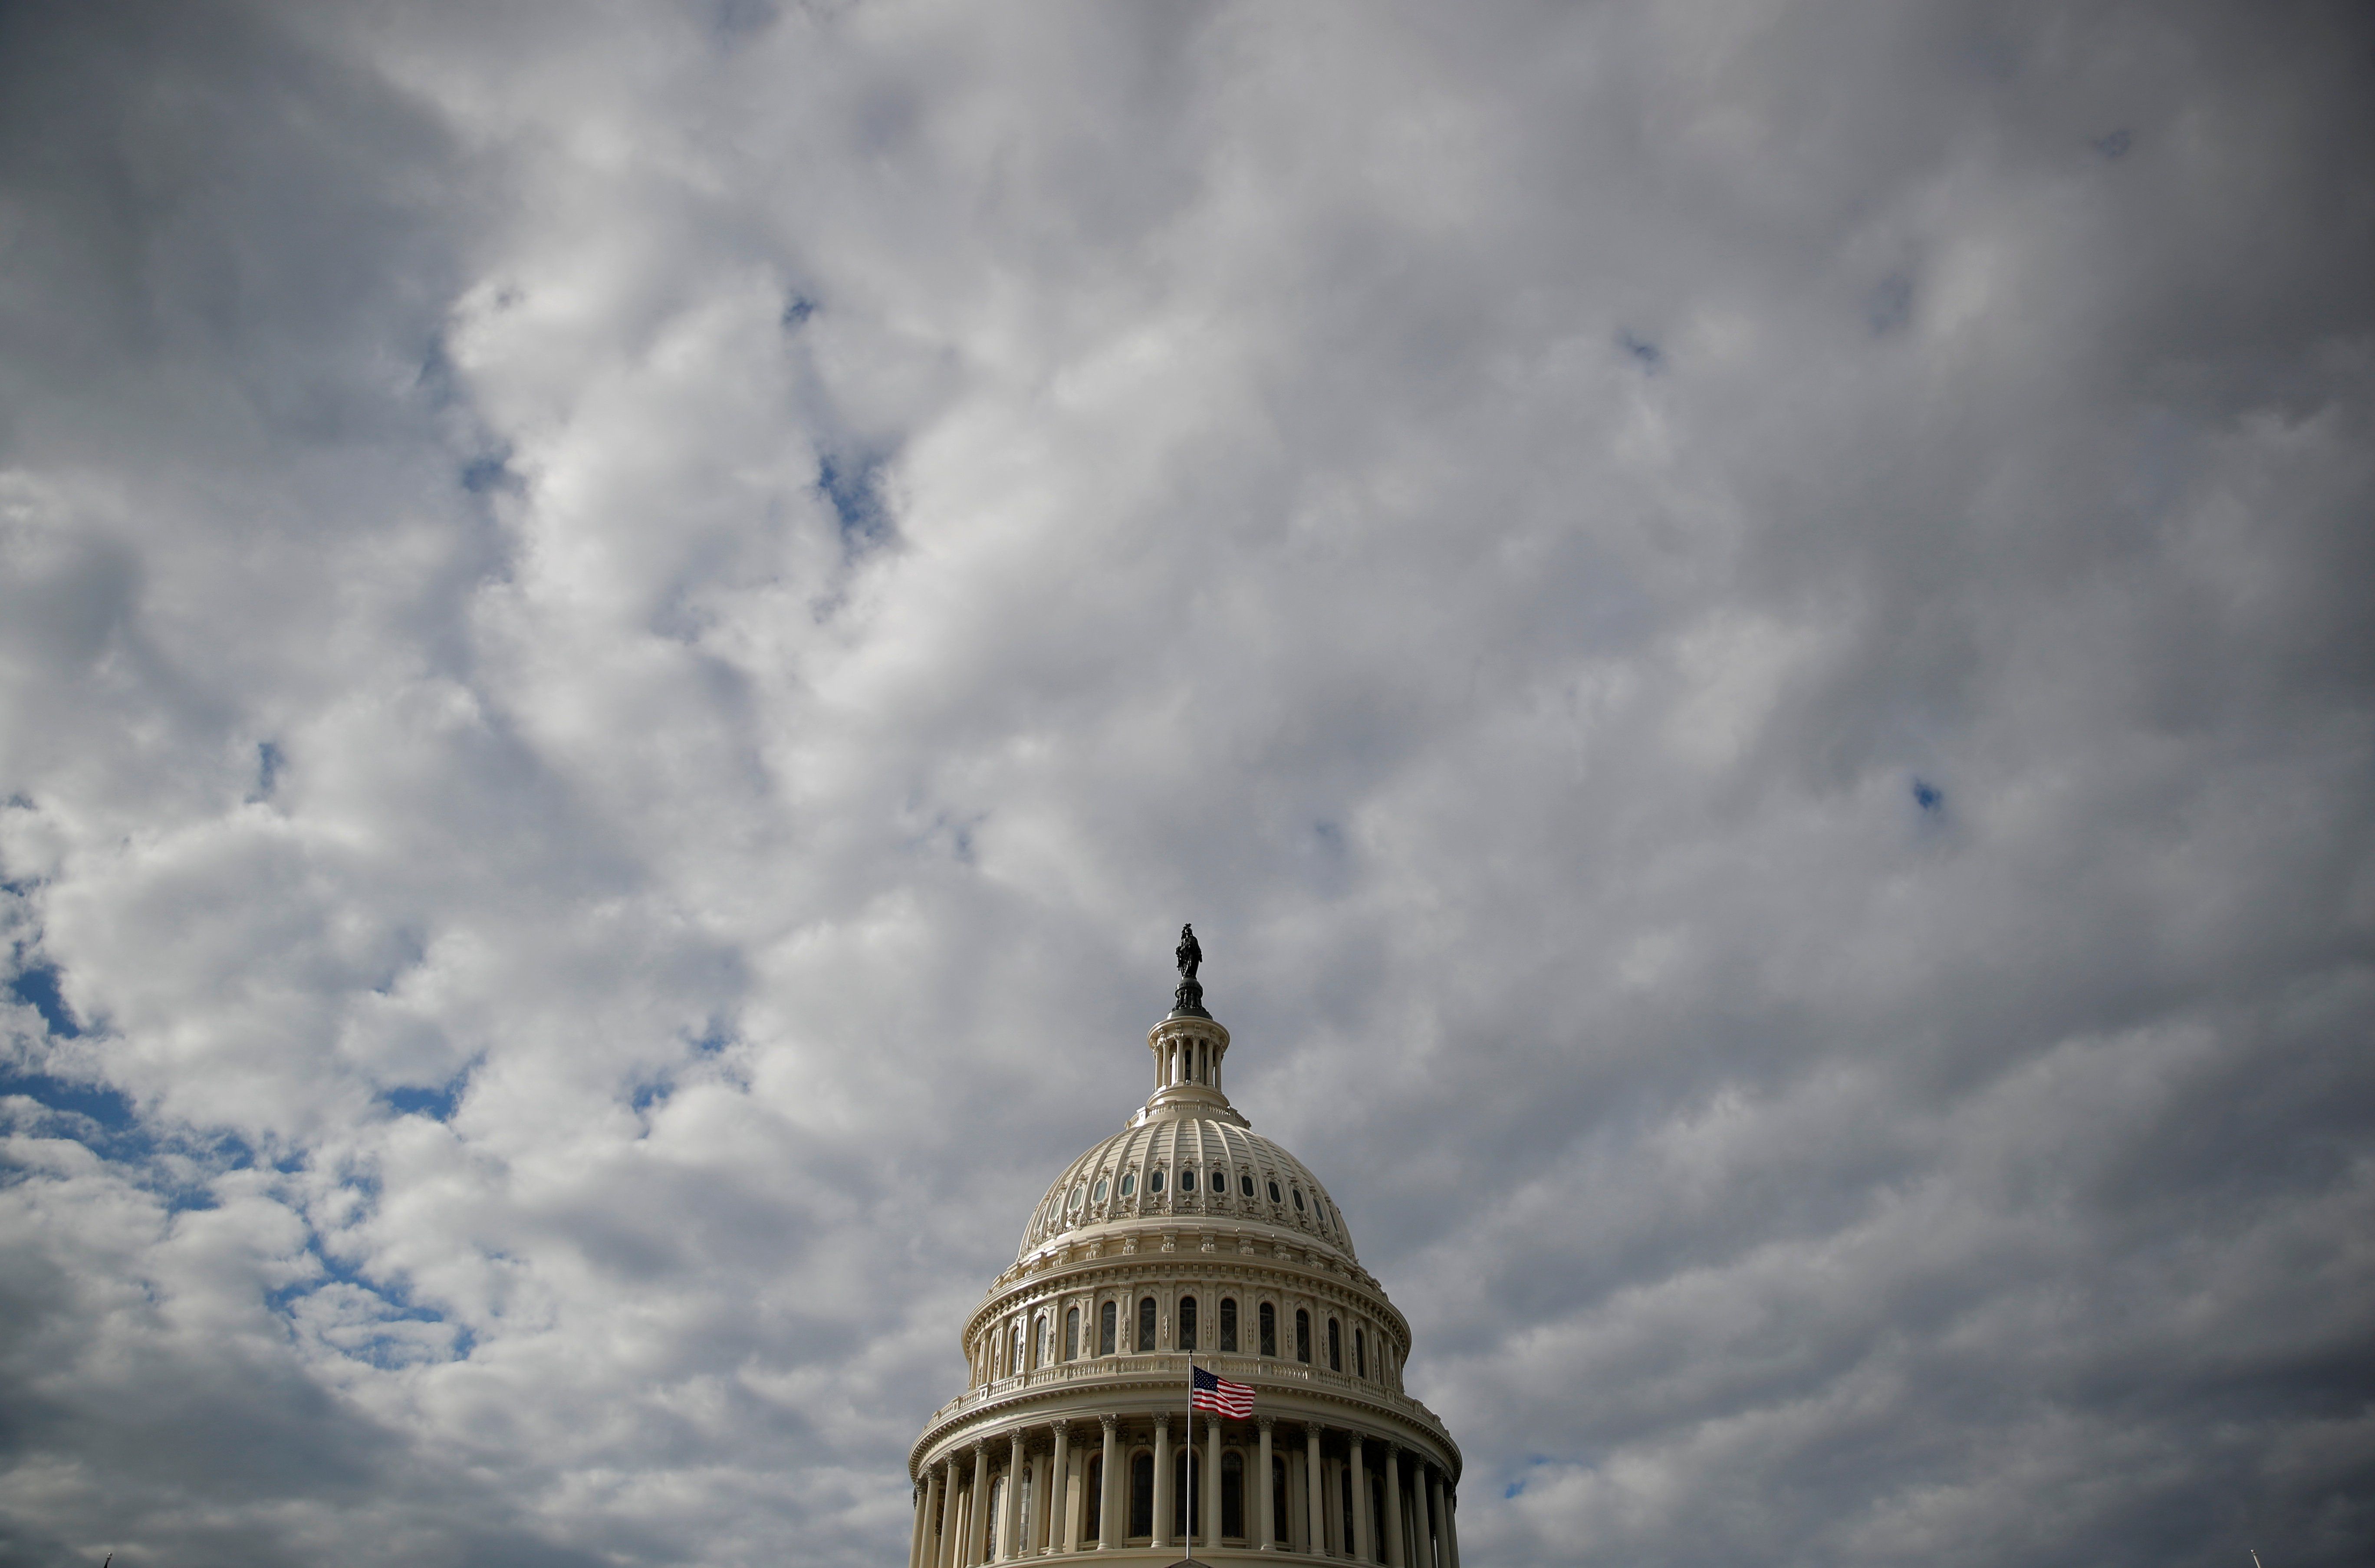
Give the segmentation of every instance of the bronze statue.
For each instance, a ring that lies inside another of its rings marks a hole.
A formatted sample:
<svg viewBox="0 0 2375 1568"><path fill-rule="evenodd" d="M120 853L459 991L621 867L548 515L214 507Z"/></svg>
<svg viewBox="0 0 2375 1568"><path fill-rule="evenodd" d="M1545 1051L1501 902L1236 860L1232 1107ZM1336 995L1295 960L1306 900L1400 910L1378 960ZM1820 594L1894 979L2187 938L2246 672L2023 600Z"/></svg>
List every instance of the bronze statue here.
<svg viewBox="0 0 2375 1568"><path fill-rule="evenodd" d="M1202 990L1197 975L1202 954L1190 925L1183 925L1179 942L1175 954L1181 978L1175 995L1173 1013L1210 1018L1202 1004Z"/></svg>

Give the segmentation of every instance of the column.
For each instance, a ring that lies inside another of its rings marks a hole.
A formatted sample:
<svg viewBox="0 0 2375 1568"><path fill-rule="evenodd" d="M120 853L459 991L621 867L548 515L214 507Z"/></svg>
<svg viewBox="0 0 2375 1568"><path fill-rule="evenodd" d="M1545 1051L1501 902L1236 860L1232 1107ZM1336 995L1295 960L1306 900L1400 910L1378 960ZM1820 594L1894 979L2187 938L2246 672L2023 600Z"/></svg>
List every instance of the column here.
<svg viewBox="0 0 2375 1568"><path fill-rule="evenodd" d="M1438 1541L1435 1568L1451 1568L1451 1556L1444 1477L1440 1469L1433 1469L1429 1476L1429 1493L1434 1529Z"/></svg>
<svg viewBox="0 0 2375 1568"><path fill-rule="evenodd" d="M1257 1417L1258 1434L1258 1510L1252 1515L1258 1521L1258 1550L1273 1551L1276 1533L1272 1478L1272 1449L1274 1417L1265 1414Z"/></svg>
<svg viewBox="0 0 2375 1568"><path fill-rule="evenodd" d="M1325 1477L1319 1428L1306 1422L1305 1470L1307 1526L1303 1548L1312 1555L1326 1556L1326 1515L1322 1502Z"/></svg>
<svg viewBox="0 0 2375 1568"><path fill-rule="evenodd" d="M1312 1491L1304 1447L1297 1445L1284 1449L1287 1517L1282 1523L1287 1551L1312 1552L1311 1515L1308 1502Z"/></svg>
<svg viewBox="0 0 2375 1568"><path fill-rule="evenodd" d="M1203 1517L1202 1529L1205 1543L1216 1550L1222 1544L1221 1517L1222 1438L1223 1434L1222 1419L1216 1414L1208 1423L1207 1462L1202 1483Z"/></svg>
<svg viewBox="0 0 2375 1568"><path fill-rule="evenodd" d="M1384 1445L1384 1485L1387 1561L1388 1568L1407 1568L1405 1550L1403 1504L1400 1480L1400 1449L1397 1444L1387 1442Z"/></svg>
<svg viewBox="0 0 2375 1568"><path fill-rule="evenodd" d="M1166 1548L1174 1502L1174 1488L1168 1412L1159 1412L1153 1418L1154 1433L1152 1513L1151 1547Z"/></svg>
<svg viewBox="0 0 2375 1568"><path fill-rule="evenodd" d="M1373 1514L1367 1489L1367 1475L1362 1440L1357 1433L1348 1434L1348 1458L1353 1503L1353 1539L1351 1554L1360 1562L1374 1562Z"/></svg>
<svg viewBox="0 0 2375 1568"><path fill-rule="evenodd" d="M1063 1531L1060 1539L1062 1550L1068 1553L1082 1550L1081 1533L1087 1501L1084 1477L1090 1451L1085 1444L1071 1452L1065 1481L1065 1511ZM1069 1425L1068 1421L1065 1427L1069 1434Z"/></svg>
<svg viewBox="0 0 2375 1568"><path fill-rule="evenodd" d="M1456 1486L1446 1486L1444 1492L1444 1504L1441 1516L1446 1550L1446 1568L1459 1568L1459 1556L1456 1523L1457 1505Z"/></svg>
<svg viewBox="0 0 2375 1568"><path fill-rule="evenodd" d="M1101 1480L1099 1550L1111 1550L1121 1537L1116 1524L1118 1458L1117 1426L1119 1418L1110 1413L1099 1417L1103 1431L1103 1444Z"/></svg>
<svg viewBox="0 0 2375 1568"><path fill-rule="evenodd" d="M1412 1480L1412 1504L1415 1520L1415 1539L1412 1556L1417 1568L1436 1568L1430 1503L1428 1490L1433 1469L1424 1460L1414 1460Z"/></svg>
<svg viewBox="0 0 2375 1568"><path fill-rule="evenodd" d="M959 1540L956 1527L959 1494L958 1477L958 1459L953 1450L945 1462L938 1524L939 1535L936 1561L939 1568L955 1568Z"/></svg>
<svg viewBox="0 0 2375 1568"><path fill-rule="evenodd" d="M926 1479L917 1482L915 1488L916 1510L916 1519L911 1537L910 1568L924 1568L923 1555L928 1509L931 1492L928 1472Z"/></svg>
<svg viewBox="0 0 2375 1568"><path fill-rule="evenodd" d="M1010 1434L1009 1461L999 1518L996 1523L999 1537L996 1556L1000 1561L1011 1559L1019 1554L1021 1544L1020 1524L1021 1520L1020 1505L1022 1474L1026 1458L1022 1431L1019 1426Z"/></svg>
<svg viewBox="0 0 2375 1568"><path fill-rule="evenodd" d="M1073 1533L1067 1515L1068 1501L1072 1489L1069 1483L1069 1421L1058 1421L1054 1426L1051 1460L1048 1468L1046 1525L1042 1535L1041 1553L1072 1550Z"/></svg>
<svg viewBox="0 0 2375 1568"><path fill-rule="evenodd" d="M1325 1527L1327 1549L1331 1555L1341 1559L1350 1559L1353 1552L1344 1533L1349 1527L1349 1516L1342 1511L1341 1501L1347 1482L1347 1459L1330 1455L1326 1460L1327 1479L1324 1492L1326 1504Z"/></svg>
<svg viewBox="0 0 2375 1568"><path fill-rule="evenodd" d="M968 1500L968 1517L964 1562L968 1564L982 1564L988 1561L989 1495L990 1482L987 1455L987 1439L979 1437L972 1443L973 1476Z"/></svg>

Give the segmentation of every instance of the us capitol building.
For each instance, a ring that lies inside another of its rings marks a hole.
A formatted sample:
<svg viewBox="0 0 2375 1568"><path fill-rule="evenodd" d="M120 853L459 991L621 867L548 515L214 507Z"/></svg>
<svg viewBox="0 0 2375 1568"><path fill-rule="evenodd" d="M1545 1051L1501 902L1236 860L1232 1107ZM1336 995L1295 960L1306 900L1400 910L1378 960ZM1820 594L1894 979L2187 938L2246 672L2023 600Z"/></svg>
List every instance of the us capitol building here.
<svg viewBox="0 0 2375 1568"><path fill-rule="evenodd" d="M1230 1033L1204 1009L1193 931L1183 928L1175 1008L1149 1032L1155 1090L1120 1133L1092 1147L1062 1171L1027 1221L1018 1256L963 1325L968 1388L932 1415L910 1453L916 1503L910 1568L947 1568L1078 1553L1117 1562L1353 1561L1405 1568L1459 1568L1456 1491L1461 1455L1439 1419L1402 1391L1410 1326L1357 1258L1341 1211L1311 1173L1235 1110L1222 1089ZM1188 1454L1191 1362L1254 1390L1250 1421L1193 1414L1194 1464Z"/></svg>

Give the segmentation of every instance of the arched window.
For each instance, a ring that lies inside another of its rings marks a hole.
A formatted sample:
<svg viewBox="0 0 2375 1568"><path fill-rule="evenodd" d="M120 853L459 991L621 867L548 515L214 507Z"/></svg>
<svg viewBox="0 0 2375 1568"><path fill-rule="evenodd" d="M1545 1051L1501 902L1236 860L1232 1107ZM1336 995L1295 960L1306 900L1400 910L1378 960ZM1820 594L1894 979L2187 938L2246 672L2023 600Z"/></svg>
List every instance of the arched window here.
<svg viewBox="0 0 2375 1568"><path fill-rule="evenodd" d="M1066 1318L1065 1342L1063 1359L1068 1362L1077 1359L1080 1350L1080 1309L1076 1306L1068 1309Z"/></svg>
<svg viewBox="0 0 2375 1568"><path fill-rule="evenodd" d="M1103 1303L1100 1319L1098 1353L1104 1357L1117 1354L1117 1307L1116 1303L1109 1300Z"/></svg>
<svg viewBox="0 0 2375 1568"><path fill-rule="evenodd" d="M1219 1305L1219 1350L1232 1352L1237 1350L1238 1304L1235 1299L1223 1297Z"/></svg>
<svg viewBox="0 0 2375 1568"><path fill-rule="evenodd" d="M1152 1534L1154 1470L1152 1454L1140 1450L1131 1460L1131 1482L1128 1513L1128 1534L1132 1537L1147 1537Z"/></svg>
<svg viewBox="0 0 2375 1568"><path fill-rule="evenodd" d="M1191 1193L1197 1190L1197 1175L1193 1167L1185 1167L1180 1173L1179 1180L1180 1188L1183 1193Z"/></svg>
<svg viewBox="0 0 2375 1568"><path fill-rule="evenodd" d="M1368 1374L1365 1352L1365 1331L1357 1327L1354 1332L1355 1363L1356 1375L1365 1379Z"/></svg>
<svg viewBox="0 0 2375 1568"><path fill-rule="evenodd" d="M1103 1491L1102 1454L1091 1453L1083 1471L1083 1520L1081 1539L1084 1544L1093 1544L1099 1539L1102 1525L1101 1513Z"/></svg>
<svg viewBox="0 0 2375 1568"><path fill-rule="evenodd" d="M1119 1197L1131 1197L1135 1189L1135 1172L1125 1172L1120 1179Z"/></svg>
<svg viewBox="0 0 2375 1568"><path fill-rule="evenodd" d="M1024 1468L1019 1482L1017 1527L1018 1540L1009 1545L1009 1555L1018 1555L1027 1551L1032 1544L1031 1537L1034 1522L1033 1503L1034 1467Z"/></svg>
<svg viewBox="0 0 2375 1568"><path fill-rule="evenodd" d="M1328 1358L1329 1369L1336 1372L1341 1372L1340 1324L1338 1319L1331 1315L1327 1324L1327 1338Z"/></svg>
<svg viewBox="0 0 2375 1568"><path fill-rule="evenodd" d="M1221 1488L1221 1534L1225 1539L1242 1539L1247 1535L1245 1515L1244 1478L1244 1456L1233 1450L1224 1454L1222 1465Z"/></svg>
<svg viewBox="0 0 2375 1568"><path fill-rule="evenodd" d="M997 1553L999 1544L997 1539L998 1526L1002 1516L1001 1505L1009 1478L1000 1474L993 1479L990 1486L987 1516L990 1526L988 1537L992 1551ZM1010 1551L1010 1542L1007 1548Z"/></svg>
<svg viewBox="0 0 2375 1568"><path fill-rule="evenodd" d="M1297 1362L1308 1364L1311 1361L1310 1320L1307 1310L1298 1308L1295 1313L1294 1324L1295 1355Z"/></svg>
<svg viewBox="0 0 2375 1568"><path fill-rule="evenodd" d="M1197 1349L1198 1301L1192 1294L1181 1297L1178 1305L1177 1330L1177 1350L1192 1352Z"/></svg>
<svg viewBox="0 0 2375 1568"><path fill-rule="evenodd" d="M1282 1196L1278 1183L1274 1180L1268 1182L1268 1191L1270 1201L1274 1204L1281 1203Z"/></svg>
<svg viewBox="0 0 2375 1568"><path fill-rule="evenodd" d="M1239 1179L1241 1195L1248 1199L1256 1196L1254 1177L1248 1173L1241 1174Z"/></svg>
<svg viewBox="0 0 2375 1568"><path fill-rule="evenodd" d="M1105 1199L1108 1189L1108 1185L1105 1179L1100 1178L1097 1182L1093 1190L1094 1200L1101 1203Z"/></svg>
<svg viewBox="0 0 2375 1568"><path fill-rule="evenodd" d="M1288 1468L1285 1455L1273 1455L1271 1475L1272 1523L1275 1532L1274 1540L1282 1544L1289 1540L1288 1528L1291 1516L1288 1491Z"/></svg>
<svg viewBox="0 0 2375 1568"><path fill-rule="evenodd" d="M1164 1189L1164 1172L1159 1167L1149 1172L1148 1187L1150 1196L1160 1195Z"/></svg>
<svg viewBox="0 0 2375 1568"><path fill-rule="evenodd" d="M1157 1310L1154 1299L1150 1296L1141 1298L1139 1307L1138 1339L1137 1348L1140 1352L1152 1352L1156 1349Z"/></svg>
<svg viewBox="0 0 2375 1568"><path fill-rule="evenodd" d="M1277 1355L1276 1310L1272 1303L1261 1303L1258 1311L1258 1353L1265 1358L1273 1358Z"/></svg>
<svg viewBox="0 0 2375 1568"><path fill-rule="evenodd" d="M1198 1506L1208 1467L1200 1462L1190 1466L1188 1446L1184 1443L1174 1451L1173 1495L1174 1499L1172 1531L1175 1539L1184 1541L1189 1533L1191 1518L1200 1528L1201 1510Z"/></svg>
<svg viewBox="0 0 2375 1568"><path fill-rule="evenodd" d="M1304 1211L1306 1206L1298 1186L1290 1188L1294 1206L1298 1212Z"/></svg>

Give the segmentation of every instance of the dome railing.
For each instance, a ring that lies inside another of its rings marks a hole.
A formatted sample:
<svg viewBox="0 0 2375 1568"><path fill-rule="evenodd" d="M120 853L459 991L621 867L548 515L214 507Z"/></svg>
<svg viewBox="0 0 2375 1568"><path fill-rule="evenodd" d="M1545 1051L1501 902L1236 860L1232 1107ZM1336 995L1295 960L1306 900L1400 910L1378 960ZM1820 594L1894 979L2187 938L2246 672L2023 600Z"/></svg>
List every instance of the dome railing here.
<svg viewBox="0 0 2375 1568"><path fill-rule="evenodd" d="M969 1390L940 1407L927 1424L927 1432L957 1415L1040 1389L1077 1384L1148 1384L1170 1382L1180 1385L1183 1406L1191 1357L1180 1352L1139 1352L1076 1360L1040 1367ZM1349 1395L1388 1409L1457 1448L1441 1421L1423 1404L1372 1380L1294 1362L1225 1352L1199 1353L1192 1360L1207 1369L1255 1386L1258 1393L1266 1386L1287 1390L1306 1386Z"/></svg>

